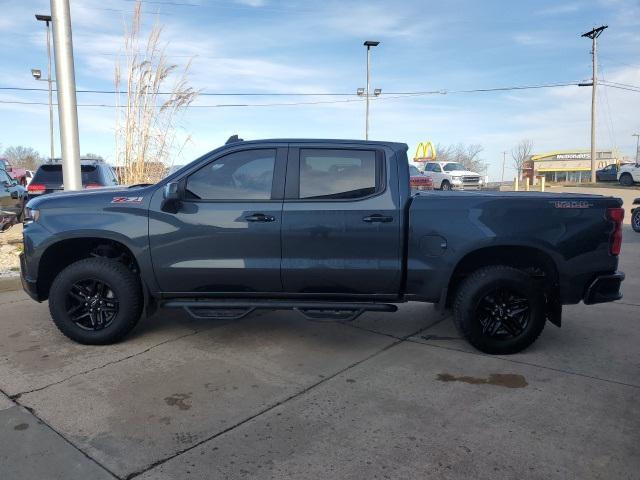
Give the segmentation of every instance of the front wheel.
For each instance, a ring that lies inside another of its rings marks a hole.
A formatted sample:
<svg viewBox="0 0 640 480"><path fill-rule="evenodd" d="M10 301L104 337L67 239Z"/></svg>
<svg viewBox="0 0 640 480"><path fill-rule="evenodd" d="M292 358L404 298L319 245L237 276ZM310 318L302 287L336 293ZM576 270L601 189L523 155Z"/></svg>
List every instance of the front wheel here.
<svg viewBox="0 0 640 480"><path fill-rule="evenodd" d="M626 173L622 175L621 176L619 181L621 185L626 186L632 186L634 182L632 177L630 173Z"/></svg>
<svg viewBox="0 0 640 480"><path fill-rule="evenodd" d="M546 320L544 295L531 276L520 270L506 266L497 265L480 268L467 277L458 288L453 309L456 327L469 343L479 350L489 354L511 354L520 352L532 344L542 332Z"/></svg>
<svg viewBox="0 0 640 480"><path fill-rule="evenodd" d="M452 189L450 182L446 180L444 180L441 185L441 190L448 191Z"/></svg>
<svg viewBox="0 0 640 480"><path fill-rule="evenodd" d="M640 207L638 207L634 212L631 218L631 223L633 230L639 233L640 233Z"/></svg>
<svg viewBox="0 0 640 480"><path fill-rule="evenodd" d="M104 258L90 258L75 262L60 272L52 284L49 295L49 309L54 322L60 331L69 338L79 343L97 345L111 344L120 340L136 326L142 312L143 298L139 278L123 264Z"/></svg>

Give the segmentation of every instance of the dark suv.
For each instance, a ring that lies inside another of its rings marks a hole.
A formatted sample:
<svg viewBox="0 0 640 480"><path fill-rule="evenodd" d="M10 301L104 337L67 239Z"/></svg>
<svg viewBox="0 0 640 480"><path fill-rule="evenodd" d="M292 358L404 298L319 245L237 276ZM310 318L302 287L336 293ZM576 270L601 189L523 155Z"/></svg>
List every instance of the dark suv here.
<svg viewBox="0 0 640 480"><path fill-rule="evenodd" d="M28 187L29 197L32 198L41 195L64 190L62 168L62 163L60 159L55 159L54 161L41 165L36 172L31 182ZM113 168L103 161L94 159L81 159L81 169L82 185L84 189L98 188L118 185L118 181Z"/></svg>

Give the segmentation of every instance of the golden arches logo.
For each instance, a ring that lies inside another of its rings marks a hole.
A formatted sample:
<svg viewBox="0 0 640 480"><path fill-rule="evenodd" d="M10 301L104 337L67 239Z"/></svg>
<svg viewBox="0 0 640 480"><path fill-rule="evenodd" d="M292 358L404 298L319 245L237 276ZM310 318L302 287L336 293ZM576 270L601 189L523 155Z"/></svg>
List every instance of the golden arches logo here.
<svg viewBox="0 0 640 480"><path fill-rule="evenodd" d="M414 158L414 162L421 162L432 161L436 160L436 151L431 141L421 142L418 146L415 153Z"/></svg>

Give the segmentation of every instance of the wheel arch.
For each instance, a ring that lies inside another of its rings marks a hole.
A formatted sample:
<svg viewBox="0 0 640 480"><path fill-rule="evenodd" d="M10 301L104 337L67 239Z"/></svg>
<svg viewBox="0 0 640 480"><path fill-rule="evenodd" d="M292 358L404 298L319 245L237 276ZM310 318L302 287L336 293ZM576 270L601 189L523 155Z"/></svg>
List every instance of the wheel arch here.
<svg viewBox="0 0 640 480"><path fill-rule="evenodd" d="M487 246L476 249L467 253L458 261L449 278L446 291L446 305L450 306L453 297L460 283L472 272L482 267L494 265L505 265L529 272L532 276L547 280L547 285L556 287L559 282L559 273L556 263L552 257L542 249L536 247L520 245L501 245L499 246Z"/></svg>
<svg viewBox="0 0 640 480"><path fill-rule="evenodd" d="M125 264L140 277L140 266L131 248L119 240L102 236L79 236L59 240L47 246L41 255L38 264L37 284L38 296L43 300L48 298L51 286L56 276L65 268L76 261L93 257L106 257ZM144 284L141 277L141 284Z"/></svg>

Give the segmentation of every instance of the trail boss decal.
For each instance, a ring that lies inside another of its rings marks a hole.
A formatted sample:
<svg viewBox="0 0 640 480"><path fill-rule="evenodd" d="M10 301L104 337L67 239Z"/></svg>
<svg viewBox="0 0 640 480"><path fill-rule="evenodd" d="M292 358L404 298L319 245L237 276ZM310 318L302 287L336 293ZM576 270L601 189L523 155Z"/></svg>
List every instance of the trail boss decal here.
<svg viewBox="0 0 640 480"><path fill-rule="evenodd" d="M549 202L556 208L561 209L585 209L590 208L594 205L590 202L586 201L553 201Z"/></svg>
<svg viewBox="0 0 640 480"><path fill-rule="evenodd" d="M135 197L113 197L111 203L116 203L120 204L125 203L136 203L134 204L142 203L143 199L143 197L139 196Z"/></svg>

